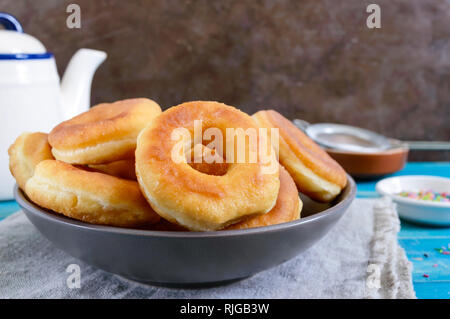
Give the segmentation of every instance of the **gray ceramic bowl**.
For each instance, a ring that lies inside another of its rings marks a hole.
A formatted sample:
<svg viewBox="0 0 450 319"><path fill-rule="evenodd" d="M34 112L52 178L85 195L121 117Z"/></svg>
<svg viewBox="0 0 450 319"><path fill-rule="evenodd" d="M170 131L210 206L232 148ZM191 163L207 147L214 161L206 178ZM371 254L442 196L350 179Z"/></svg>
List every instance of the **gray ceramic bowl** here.
<svg viewBox="0 0 450 319"><path fill-rule="evenodd" d="M355 197L356 187L352 178L348 176L348 185L332 204L319 204L304 198L304 206L301 220L277 225L243 230L208 232L177 232L138 230L88 224L53 213L41 208L28 200L21 190L15 187L15 198L29 219L41 233L51 241L55 246L87 263L112 273L140 282L169 286L215 285L244 278L280 264L305 251L322 238L336 223L343 215Z"/></svg>

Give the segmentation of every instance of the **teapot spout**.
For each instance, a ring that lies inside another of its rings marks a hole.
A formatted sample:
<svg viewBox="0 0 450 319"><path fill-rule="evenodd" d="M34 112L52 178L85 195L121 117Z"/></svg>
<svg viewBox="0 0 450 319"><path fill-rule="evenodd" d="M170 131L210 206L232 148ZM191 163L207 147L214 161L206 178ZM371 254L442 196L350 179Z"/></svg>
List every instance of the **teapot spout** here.
<svg viewBox="0 0 450 319"><path fill-rule="evenodd" d="M101 51L83 48L76 52L70 61L63 76L61 83L62 111L65 120L70 118L89 109L90 105L90 101L91 85L94 74L99 65L106 59L107 55L105 52Z"/></svg>

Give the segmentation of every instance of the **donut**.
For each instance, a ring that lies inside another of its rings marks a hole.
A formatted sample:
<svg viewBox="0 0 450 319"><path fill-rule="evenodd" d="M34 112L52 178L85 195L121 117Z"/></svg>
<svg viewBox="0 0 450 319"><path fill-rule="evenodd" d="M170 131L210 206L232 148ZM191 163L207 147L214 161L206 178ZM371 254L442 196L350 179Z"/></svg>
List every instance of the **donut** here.
<svg viewBox="0 0 450 319"><path fill-rule="evenodd" d="M89 169L99 172L114 176L121 178L132 180L137 180L135 169L135 158L127 160L121 160L110 163L104 164L97 164L87 165Z"/></svg>
<svg viewBox="0 0 450 319"><path fill-rule="evenodd" d="M280 188L275 207L271 211L266 214L261 215L248 218L227 227L223 230L235 230L252 228L279 224L296 220L300 218L300 214L303 204L300 198L295 184L292 178L286 170L280 165L279 180L280 178Z"/></svg>
<svg viewBox="0 0 450 319"><path fill-rule="evenodd" d="M280 186L278 166L274 152L269 162L264 163L259 155L254 162L249 160L251 142L240 146L231 138L221 142L225 147L219 155L227 154L234 147L234 157L227 158L228 165L226 173L220 176L206 174L196 170L186 162L173 159L173 152L177 144L188 145L193 144L191 138L194 131L195 121L200 121L204 127L216 129L226 137L226 129L247 130L258 132L258 128L250 116L230 106L217 102L195 101L181 104L165 111L140 133L137 140L136 157L136 172L139 184L144 195L155 211L162 217L170 222L195 231L207 231L218 230L238 221L247 216L267 213L274 207ZM184 135L179 140L173 139L173 133L180 129L187 131L189 136ZM234 160L240 153L246 159L242 162ZM256 135L257 142L262 142L263 136ZM268 166L272 166L276 162L275 169L266 170Z"/></svg>
<svg viewBox="0 0 450 319"><path fill-rule="evenodd" d="M74 219L93 224L98 224L122 227L138 227L159 222L159 217L148 204L141 193L137 182L123 179L100 173L87 171L57 160L46 160L41 162L36 166L34 174L26 183L25 190L28 197L36 204L47 209Z"/></svg>
<svg viewBox="0 0 450 319"><path fill-rule="evenodd" d="M120 160L133 158L136 145L136 140L138 133L162 112L159 105L151 100L143 98L137 98L108 103L100 104L81 114L56 126L49 134L49 142L52 147L52 153L56 159L73 164L100 164L109 163Z"/></svg>
<svg viewBox="0 0 450 319"><path fill-rule="evenodd" d="M51 148L48 142L48 134L39 132L32 133L27 132L20 135L8 149L9 159L9 167L11 172L20 188L24 191L26 182L33 176L36 165L40 163L41 161L54 158L51 152Z"/></svg>
<svg viewBox="0 0 450 319"><path fill-rule="evenodd" d="M280 187L278 196L275 207L272 210L265 214L248 218L227 227L222 230L236 230L267 226L293 221L299 219L303 204L298 194L297 188L292 178L286 170L280 165L279 179L280 177ZM159 222L150 226L149 230L166 231L188 231L187 229L179 225L173 224L162 218ZM204 171L215 173L222 170L221 164L212 163L210 164L200 163L197 167Z"/></svg>
<svg viewBox="0 0 450 319"><path fill-rule="evenodd" d="M279 129L279 161L283 165L293 178L300 192L304 193L314 200L322 202L330 202L337 196L346 185L347 179L344 169L335 161L322 149L290 121L274 110L258 111L252 116L260 127Z"/></svg>

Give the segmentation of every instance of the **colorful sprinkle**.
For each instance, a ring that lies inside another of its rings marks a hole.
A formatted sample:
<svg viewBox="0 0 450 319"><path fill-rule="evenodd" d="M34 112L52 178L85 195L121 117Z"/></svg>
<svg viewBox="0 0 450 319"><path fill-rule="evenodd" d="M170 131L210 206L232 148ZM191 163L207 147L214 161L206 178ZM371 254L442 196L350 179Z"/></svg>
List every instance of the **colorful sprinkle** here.
<svg viewBox="0 0 450 319"><path fill-rule="evenodd" d="M424 257L428 258L430 256L426 253L424 253Z"/></svg>
<svg viewBox="0 0 450 319"><path fill-rule="evenodd" d="M440 253L444 252L443 251L443 249L441 248L436 248L434 249Z"/></svg>
<svg viewBox="0 0 450 319"><path fill-rule="evenodd" d="M397 195L408 198L420 200L426 200L436 202L450 202L450 193L448 192L443 192L439 193L432 190L421 190L417 192L411 191L403 191L396 194Z"/></svg>
<svg viewBox="0 0 450 319"><path fill-rule="evenodd" d="M427 274L423 274L423 277L428 278L429 278L429 275Z"/></svg>
<svg viewBox="0 0 450 319"><path fill-rule="evenodd" d="M423 258L417 257L413 257L412 259L414 260L421 261L423 260Z"/></svg>
<svg viewBox="0 0 450 319"><path fill-rule="evenodd" d="M432 267L438 267L438 264L433 264Z"/></svg>
<svg viewBox="0 0 450 319"><path fill-rule="evenodd" d="M450 255L450 251L443 251L442 254L446 255Z"/></svg>

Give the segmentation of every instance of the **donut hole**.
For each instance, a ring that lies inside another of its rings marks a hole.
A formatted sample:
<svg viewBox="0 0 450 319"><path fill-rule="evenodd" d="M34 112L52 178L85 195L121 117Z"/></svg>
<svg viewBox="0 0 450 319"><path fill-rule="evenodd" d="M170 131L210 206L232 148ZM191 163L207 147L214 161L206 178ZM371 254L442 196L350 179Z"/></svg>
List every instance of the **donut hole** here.
<svg viewBox="0 0 450 319"><path fill-rule="evenodd" d="M244 129L223 127L219 125L215 127L212 124L203 126L203 132L207 132L208 129L214 129L220 131L220 136L220 137L214 136L206 140L204 135L201 141L201 145L205 148L209 149L213 144L215 153L222 158L223 162L232 163L257 163L259 155L258 152L259 148L258 141L258 130L254 128ZM227 134L227 129L232 129L233 131L232 135ZM196 141L192 140L192 144L196 143ZM216 139L221 138L221 141Z"/></svg>
<svg viewBox="0 0 450 319"><path fill-rule="evenodd" d="M261 136L259 128L250 126L245 122L241 129L238 125L230 127L228 122L222 120L219 115L211 119L203 119L199 124L197 120L188 121L188 123L178 123L181 121L178 117L173 120L176 124L171 127L173 133L175 129L183 129L181 136L174 139L177 153L185 158L187 164L195 170L208 175L223 176L235 165L244 164L248 165L253 164L257 167L261 163L271 159L273 152L270 141L267 136ZM205 159L205 152L210 154L209 159ZM266 147L260 149L261 145ZM182 142L181 148L179 143Z"/></svg>
<svg viewBox="0 0 450 319"><path fill-rule="evenodd" d="M220 132L221 141L217 141L218 136L211 139L202 138L202 140L195 141L193 137L195 132L191 131L191 139L189 143L187 140L187 152L185 149L185 154L187 162L192 168L202 173L209 175L222 176L226 174L230 168L232 164L239 163L252 163L256 164L259 160L258 147L258 131L256 130L247 132L246 130L240 129L235 130L233 136L227 136L226 128L219 128ZM214 127L206 125L204 131ZM267 145L270 149L270 144Z"/></svg>
<svg viewBox="0 0 450 319"><path fill-rule="evenodd" d="M198 144L193 146L190 151L186 155L188 164L194 169L204 174L218 176L222 176L226 174L229 168L229 164L225 162L222 156L217 153L216 150L207 148L202 144Z"/></svg>

